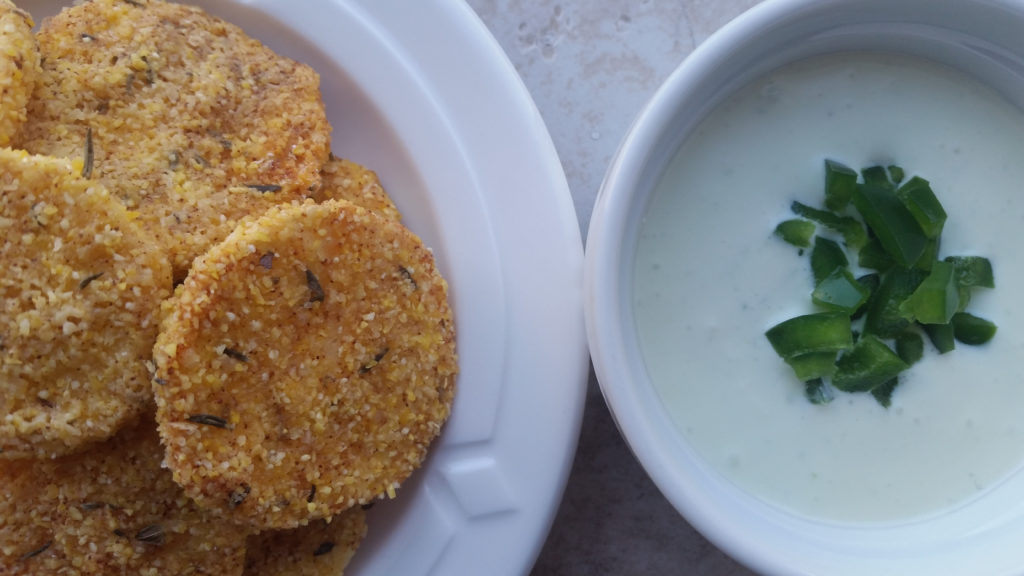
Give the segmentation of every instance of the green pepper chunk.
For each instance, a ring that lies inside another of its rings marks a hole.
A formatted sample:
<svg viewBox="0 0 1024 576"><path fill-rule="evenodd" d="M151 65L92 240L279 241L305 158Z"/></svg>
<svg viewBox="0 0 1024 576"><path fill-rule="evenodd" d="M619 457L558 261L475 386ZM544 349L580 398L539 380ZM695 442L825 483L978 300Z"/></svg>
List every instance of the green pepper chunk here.
<svg viewBox="0 0 1024 576"><path fill-rule="evenodd" d="M919 361L923 356L924 344L923 339L917 331L912 329L907 329L896 336L895 341L895 350L897 355L908 365L912 365Z"/></svg>
<svg viewBox="0 0 1024 576"><path fill-rule="evenodd" d="M957 281L961 286L970 287L978 286L976 287L994 288L994 278L991 263L987 258L975 256L949 256L944 259L953 265Z"/></svg>
<svg viewBox="0 0 1024 576"><path fill-rule="evenodd" d="M816 222L841 234L846 245L853 250L859 250L868 242L868 235L862 224L855 218L848 216L841 216L828 211L813 208L795 200L791 205L791 210L797 215Z"/></svg>
<svg viewBox="0 0 1024 576"><path fill-rule="evenodd" d="M916 290L924 278L924 272L900 267L895 267L884 274L878 288L872 295L868 303L865 317L864 332L883 338L893 338L910 325L910 321L902 316L900 312L900 304Z"/></svg>
<svg viewBox="0 0 1024 576"><path fill-rule="evenodd" d="M799 380L804 382L818 378L831 377L835 371L835 363L837 355L837 351L830 351L826 352L815 352L784 359L790 365Z"/></svg>
<svg viewBox="0 0 1024 576"><path fill-rule="evenodd" d="M895 261L885 250L877 238L872 238L868 242L858 253L858 265L862 267L881 271L885 271L895 265Z"/></svg>
<svg viewBox="0 0 1024 576"><path fill-rule="evenodd" d="M776 228L774 233L788 243L797 247L809 247L811 244L811 238L814 234L816 227L814 223L810 221L801 219L791 219L780 223Z"/></svg>
<svg viewBox="0 0 1024 576"><path fill-rule="evenodd" d="M829 404L834 398L834 394L831 388L822 379L816 378L805 382L805 396L812 404L821 405Z"/></svg>
<svg viewBox="0 0 1024 576"><path fill-rule="evenodd" d="M885 408L889 408L891 405L891 401L892 395L899 383L898 378L892 378L892 379L883 384L872 389L871 393L878 403Z"/></svg>
<svg viewBox="0 0 1024 576"><path fill-rule="evenodd" d="M766 336L777 354L783 358L788 359L807 354L821 352L835 352L853 347L849 315L832 312L823 312L798 316L782 322L766 331Z"/></svg>
<svg viewBox="0 0 1024 576"><path fill-rule="evenodd" d="M919 260L925 249L928 239L911 213L895 195L890 188L871 183L865 183L858 186L852 198L852 202L867 224L875 234L885 251L899 264L906 267L911 267Z"/></svg>
<svg viewBox="0 0 1024 576"><path fill-rule="evenodd" d="M899 166L895 165L889 165L887 168L889 176L892 182L898 185L902 182L905 176L905 172L903 168Z"/></svg>
<svg viewBox="0 0 1024 576"><path fill-rule="evenodd" d="M837 389L848 392L865 392L886 383L908 367L885 343L871 335L865 335L857 343L854 348L840 357L836 364L836 371L832 379L832 385Z"/></svg>
<svg viewBox="0 0 1024 576"><path fill-rule="evenodd" d="M865 315L870 301L880 285L881 279L880 275L876 273L871 273L859 277L855 280L868 292L868 298L861 307L856 310L851 316L851 320L856 320Z"/></svg>
<svg viewBox="0 0 1024 576"><path fill-rule="evenodd" d="M859 283L847 268L835 268L831 273L819 282L812 293L812 299L815 303L828 309L853 314L865 303L870 295L870 290Z"/></svg>
<svg viewBox="0 0 1024 576"><path fill-rule="evenodd" d="M928 272L930 272L938 258L940 247L940 238L934 238L927 241L925 249L917 263L915 263L914 268Z"/></svg>
<svg viewBox="0 0 1024 576"><path fill-rule="evenodd" d="M910 212L928 238L933 239L940 235L947 218L947 214L933 192L928 181L915 175L906 183L898 189L896 194L899 199Z"/></svg>
<svg viewBox="0 0 1024 576"><path fill-rule="evenodd" d="M918 321L923 324L948 324L960 307L960 293L952 264L944 261L936 261L931 272L909 298L899 305L899 312L906 318Z"/></svg>
<svg viewBox="0 0 1024 576"><path fill-rule="evenodd" d="M885 167L879 165L862 169L862 174L864 182L892 189L894 187L890 181L888 172Z"/></svg>
<svg viewBox="0 0 1024 576"><path fill-rule="evenodd" d="M955 339L965 344L972 345L980 345L988 342L993 338L997 330L996 325L990 321L967 313L957 313L952 318L952 325Z"/></svg>
<svg viewBox="0 0 1024 576"><path fill-rule="evenodd" d="M849 263L844 250L835 242L829 239L818 236L819 237L815 237L814 245L810 256L812 272L816 285L821 282L837 268L843 268L847 267Z"/></svg>
<svg viewBox="0 0 1024 576"><path fill-rule="evenodd" d="M842 163L831 160L825 160L825 203L827 208L834 211L843 210L849 203L857 183L857 172Z"/></svg>
<svg viewBox="0 0 1024 576"><path fill-rule="evenodd" d="M941 324L921 325L929 339L940 354L944 354L950 352L955 349L954 332L953 324Z"/></svg>

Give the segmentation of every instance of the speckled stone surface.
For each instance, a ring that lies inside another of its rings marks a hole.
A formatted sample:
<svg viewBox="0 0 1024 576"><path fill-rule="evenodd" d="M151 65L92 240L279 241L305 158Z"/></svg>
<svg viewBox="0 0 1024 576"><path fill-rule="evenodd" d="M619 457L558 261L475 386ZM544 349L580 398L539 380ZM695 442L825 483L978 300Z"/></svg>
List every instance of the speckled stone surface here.
<svg viewBox="0 0 1024 576"><path fill-rule="evenodd" d="M759 0L468 0L511 58L543 115L565 168L584 238L605 169L636 114L665 78L702 40ZM660 575L669 574L735 576L751 574L700 536L666 501L631 454L613 422L592 373L580 441L566 493L549 536L532 572L533 576L582 575Z"/></svg>

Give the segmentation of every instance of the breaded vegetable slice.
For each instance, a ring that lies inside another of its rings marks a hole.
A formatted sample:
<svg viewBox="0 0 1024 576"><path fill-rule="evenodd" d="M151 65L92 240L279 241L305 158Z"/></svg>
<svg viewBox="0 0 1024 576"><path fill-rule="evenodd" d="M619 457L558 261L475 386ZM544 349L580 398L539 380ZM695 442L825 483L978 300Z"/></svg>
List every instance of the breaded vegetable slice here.
<svg viewBox="0 0 1024 576"><path fill-rule="evenodd" d="M241 218L262 212L271 205L305 197L320 181L319 171L329 154L329 128L319 90L319 77L311 68L280 56L235 27L194 7L155 0L93 0L64 9L59 15L44 21L37 37L44 62L41 81L32 101L20 144L31 152L74 158L92 155L91 174L140 215L142 223L171 256L177 278L183 278L193 258L227 236Z"/></svg>
<svg viewBox="0 0 1024 576"><path fill-rule="evenodd" d="M239 575L244 565L245 542L250 530L231 524L200 508L186 497L162 464L164 454L152 415L148 415L110 441L87 452L65 459L59 472L63 513L56 528L55 541L76 566L90 574L189 575L196 574Z"/></svg>
<svg viewBox="0 0 1024 576"><path fill-rule="evenodd" d="M152 417L148 415L107 441L76 454L53 460L7 461L0 468L0 478L6 482L11 477L22 486L15 500L0 496L0 573L181 575L216 574L241 575L244 565L246 539L251 532L216 518L198 507L181 493L168 471L161 467L163 453Z"/></svg>
<svg viewBox="0 0 1024 576"><path fill-rule="evenodd" d="M365 515L361 507L357 506L334 517L329 523L324 520L316 520L305 526L283 531L268 531L252 536L248 539L244 576L342 576L345 568L355 554L367 531Z"/></svg>
<svg viewBox="0 0 1024 576"><path fill-rule="evenodd" d="M449 413L457 370L452 319L445 282L436 269L431 252L405 227L345 201L333 201L276 207L259 219L246 223L197 261L169 307L154 353L158 368L155 384L160 432L167 450L166 462L189 496L237 521L262 528L289 528L389 494L418 466Z"/></svg>
<svg viewBox="0 0 1024 576"><path fill-rule="evenodd" d="M9 0L0 0L0 147L9 146L13 138L26 119L26 109L31 94L39 75L39 52L31 30L34 23L27 13L19 9Z"/></svg>
<svg viewBox="0 0 1024 576"><path fill-rule="evenodd" d="M0 447L0 458L49 457L70 452L85 443L110 437L123 423L135 419L150 401L151 353L158 332L160 302L171 293L171 271L166 258L152 250L134 217L101 185L78 176L81 168L64 159L35 156L0 148L0 295Z"/></svg>
<svg viewBox="0 0 1024 576"><path fill-rule="evenodd" d="M57 518L59 505L59 488L53 483L58 467L55 461L27 459L23 460L0 460L0 554L0 575L54 574L67 565L63 552L54 544L53 525Z"/></svg>
<svg viewBox="0 0 1024 576"><path fill-rule="evenodd" d="M362 165L347 159L339 158L332 155L321 170L322 182L321 186L312 196L318 203L331 199L346 200L383 216L397 221L401 219L399 211L383 187L376 173Z"/></svg>

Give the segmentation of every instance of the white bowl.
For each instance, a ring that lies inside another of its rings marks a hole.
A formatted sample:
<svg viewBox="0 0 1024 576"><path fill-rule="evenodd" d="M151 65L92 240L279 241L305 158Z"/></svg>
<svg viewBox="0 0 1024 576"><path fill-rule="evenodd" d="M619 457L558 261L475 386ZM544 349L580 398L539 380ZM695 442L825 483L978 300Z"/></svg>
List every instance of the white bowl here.
<svg viewBox="0 0 1024 576"><path fill-rule="evenodd" d="M619 427L642 465L671 503L706 537L739 561L760 572L783 574L1024 574L1024 475L1018 467L982 496L937 513L895 522L846 522L823 520L790 512L734 485L702 459L679 431L651 381L638 338L633 306L633 276L639 229L655 186L693 128L727 97L773 69L805 58L841 51L885 51L925 58L959 69L991 87L1020 108L1024 102L1024 3L1005 0L967 1L900 0L767 0L711 36L674 72L639 115L608 170L590 225L585 266L585 304L591 353L603 393Z"/></svg>

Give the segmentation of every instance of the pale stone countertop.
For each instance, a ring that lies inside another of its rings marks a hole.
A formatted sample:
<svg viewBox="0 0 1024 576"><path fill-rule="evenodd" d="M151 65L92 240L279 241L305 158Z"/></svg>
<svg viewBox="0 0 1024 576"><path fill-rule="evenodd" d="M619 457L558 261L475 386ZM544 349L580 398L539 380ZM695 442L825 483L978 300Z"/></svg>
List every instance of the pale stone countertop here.
<svg viewBox="0 0 1024 576"><path fill-rule="evenodd" d="M597 193L608 163L635 115L664 79L703 39L759 0L468 0L505 50L525 82L547 124L563 164L571 191L584 240ZM664 499L632 456L614 425L592 373L589 384L582 433L566 493L548 540L532 572L533 576L566 575L663 575L672 574L731 576L751 574L700 536Z"/></svg>

